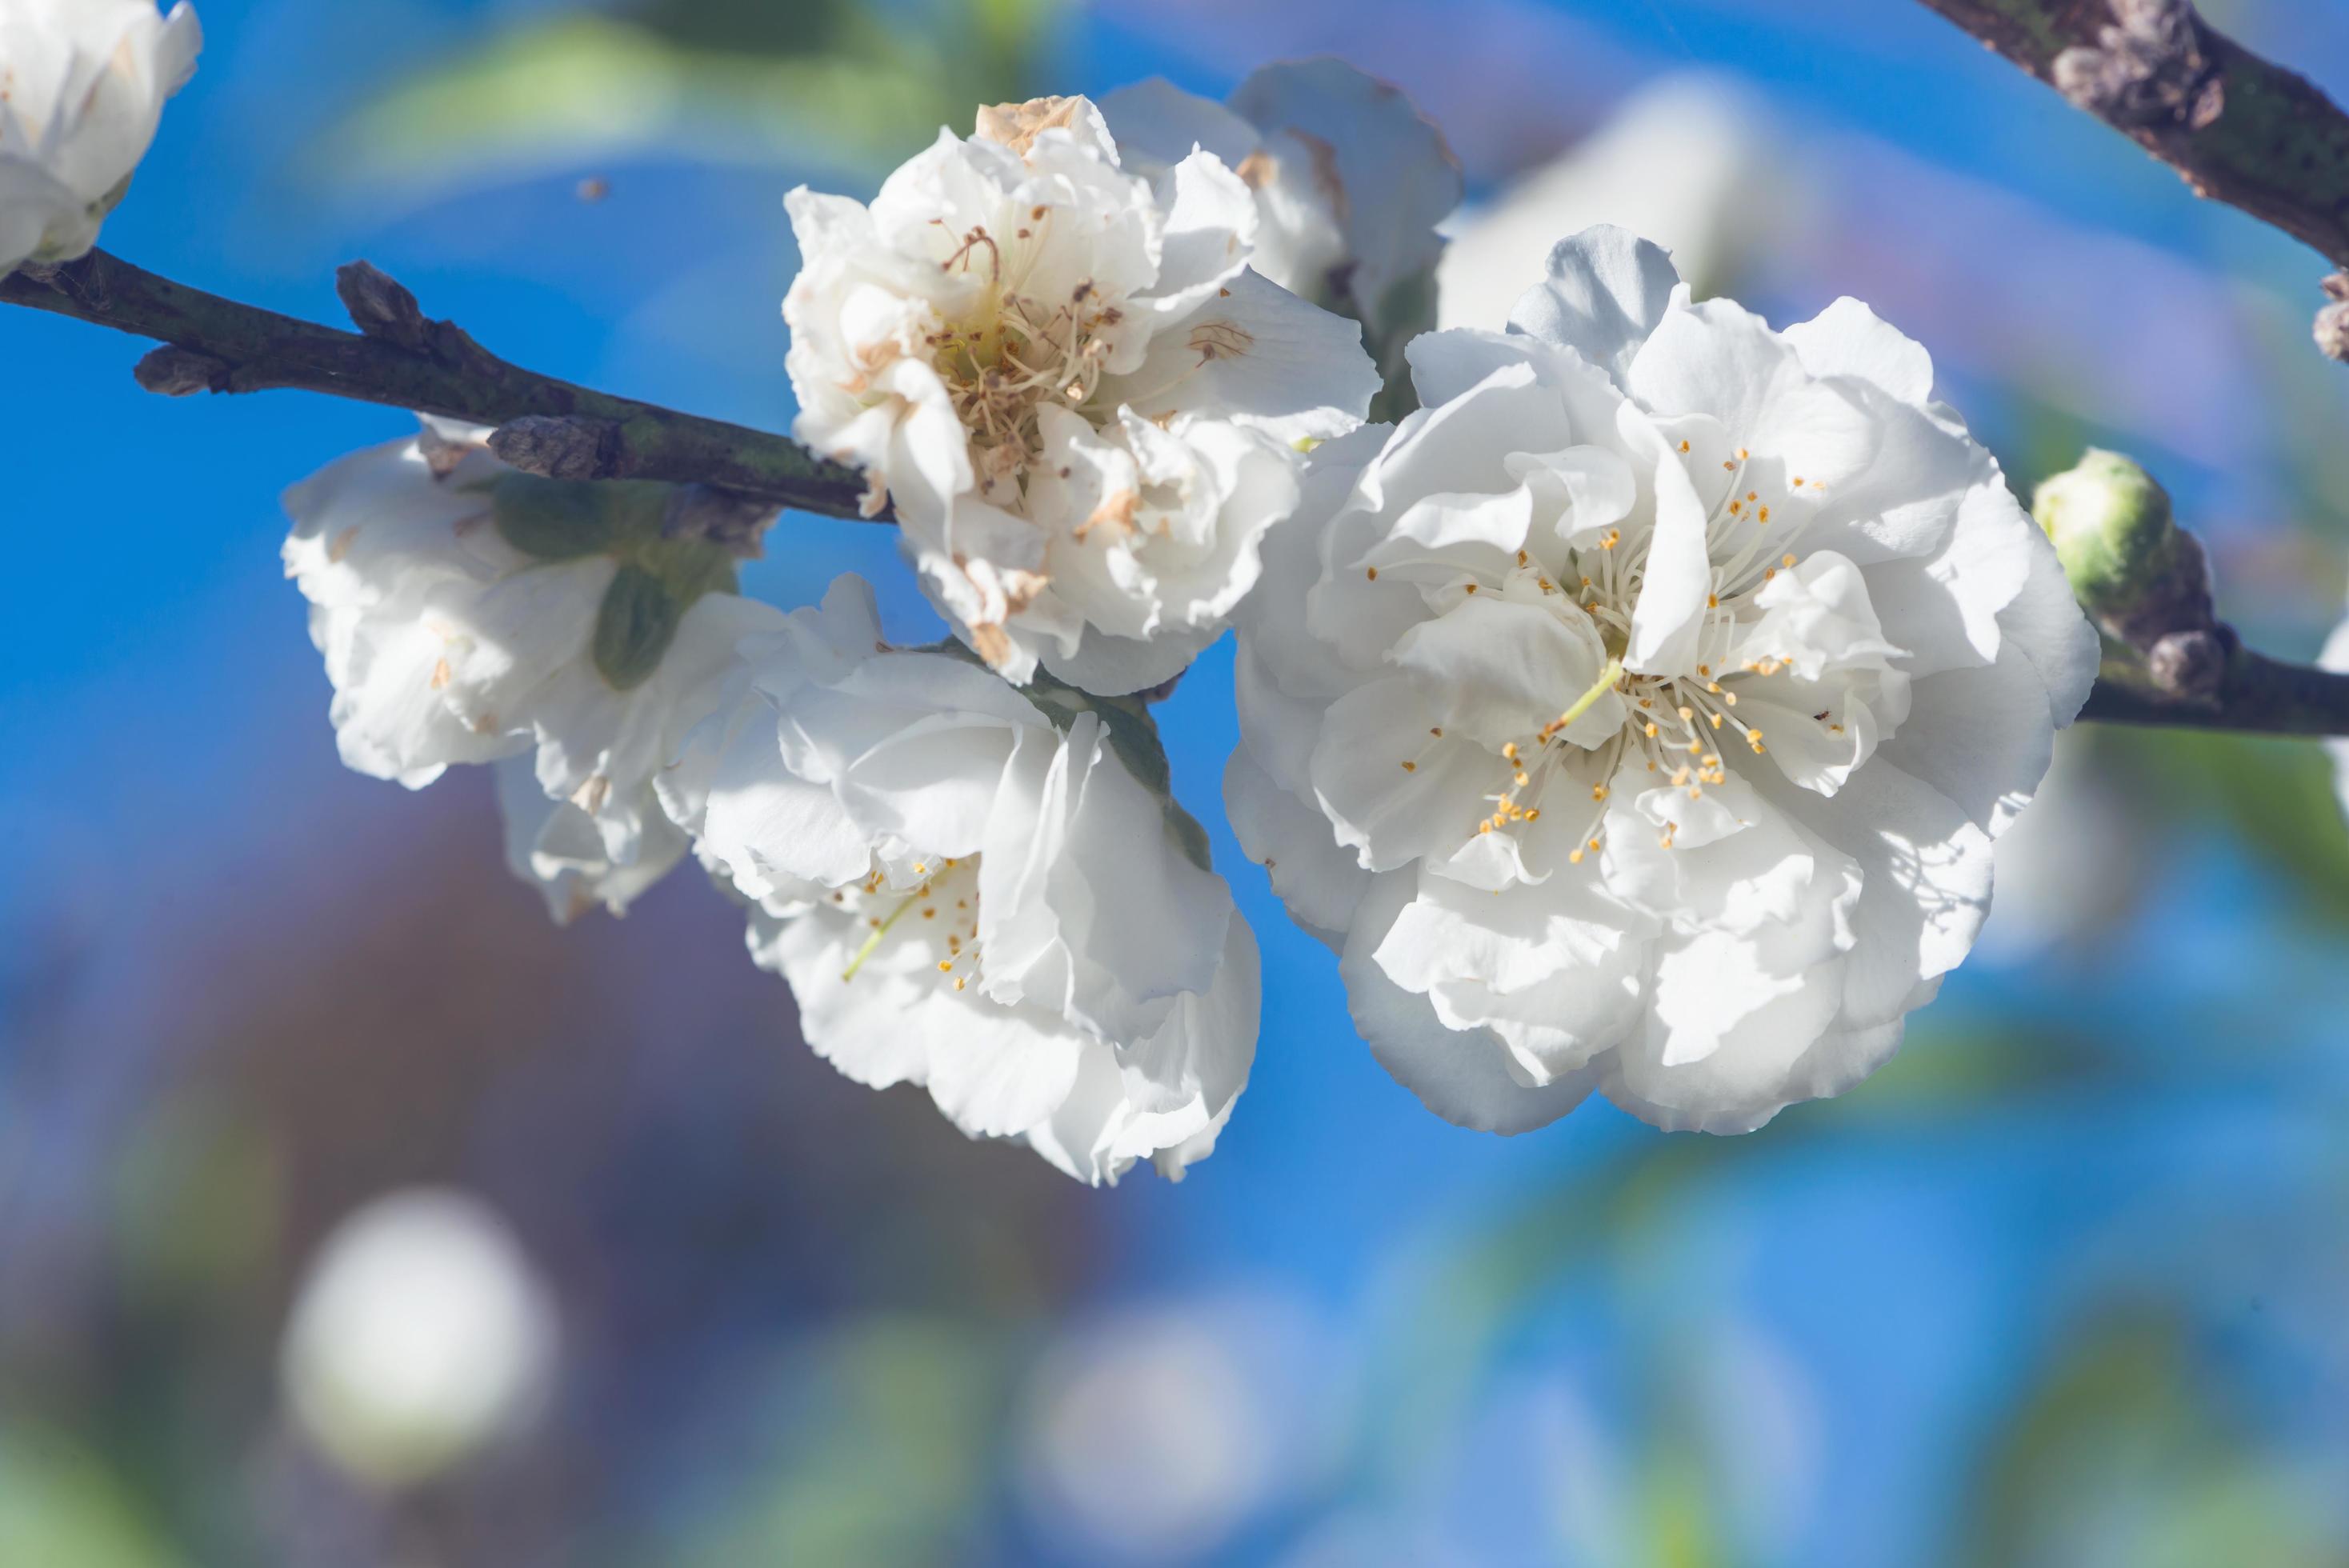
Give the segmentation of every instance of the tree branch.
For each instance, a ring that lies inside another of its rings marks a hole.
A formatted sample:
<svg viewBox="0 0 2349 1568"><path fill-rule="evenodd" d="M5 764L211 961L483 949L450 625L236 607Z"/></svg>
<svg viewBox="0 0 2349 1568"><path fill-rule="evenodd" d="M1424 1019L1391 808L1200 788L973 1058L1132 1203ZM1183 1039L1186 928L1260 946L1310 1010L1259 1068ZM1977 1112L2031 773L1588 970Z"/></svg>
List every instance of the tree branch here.
<svg viewBox="0 0 2349 1568"><path fill-rule="evenodd" d="M2083 720L2298 737L2349 737L2349 675L2274 660L2237 645L2216 692L2206 698L2162 689L2141 667L2108 657L2081 717Z"/></svg>
<svg viewBox="0 0 2349 1568"><path fill-rule="evenodd" d="M410 292L364 262L341 269L337 290L362 332L356 335L263 310L181 285L99 252L53 268L26 268L0 281L0 302L51 312L163 343L136 369L140 385L169 397L295 387L498 428L492 449L516 466L574 479L640 479L706 485L778 506L856 519L867 486L856 472L822 459L783 437L612 396L523 370L492 356L451 324L426 319Z"/></svg>
<svg viewBox="0 0 2349 1568"><path fill-rule="evenodd" d="M2203 23L2188 0L1921 0L1926 5L2175 168L2199 195L2230 204L2300 239L2341 268L2349 269L2349 116L2306 79L2240 47Z"/></svg>

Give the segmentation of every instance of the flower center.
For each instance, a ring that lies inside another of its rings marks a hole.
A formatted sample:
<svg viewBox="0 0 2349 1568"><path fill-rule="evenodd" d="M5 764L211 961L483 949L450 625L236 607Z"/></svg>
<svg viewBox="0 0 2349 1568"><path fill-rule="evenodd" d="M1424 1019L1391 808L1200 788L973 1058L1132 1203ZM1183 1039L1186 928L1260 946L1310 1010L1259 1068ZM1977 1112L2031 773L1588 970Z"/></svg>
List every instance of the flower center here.
<svg viewBox="0 0 2349 1568"><path fill-rule="evenodd" d="M888 944L911 943L924 950L924 965L959 993L979 966L978 856L957 859L919 859L892 867L878 861L864 881L830 894L835 911L866 934L843 972L843 982L853 983L867 964Z"/></svg>
<svg viewBox="0 0 2349 1568"><path fill-rule="evenodd" d="M1014 504L1023 493L1028 469L1042 451L1039 410L1048 403L1081 410L1095 394L1111 346L1101 335L1124 319L1122 306L1105 301L1089 277L1048 298L1027 292L1054 211L1050 206L1033 206L1007 245L982 225L965 231L957 248L940 265L941 271L984 272L988 284L970 311L925 340L968 438L981 495L996 504Z"/></svg>
<svg viewBox="0 0 2349 1568"><path fill-rule="evenodd" d="M1476 834L1517 830L1581 798L1588 814L1567 842L1567 861L1578 864L1603 846L1607 800L1627 769L1684 793L1692 803L1730 780L1726 756L1740 747L1758 757L1766 752L1763 730L1737 715L1740 685L1778 674L1790 661L1784 655L1753 656L1751 634L1765 612L1757 601L1765 587L1799 562L1792 548L1815 509L1786 503L1789 496L1806 501L1823 494L1817 483L1793 476L1777 500L1766 500L1749 451L1740 449L1723 464L1731 480L1706 522L1707 598L1687 669L1673 673L1627 671L1622 662L1647 573L1652 533L1627 545L1620 529L1609 529L1587 549L1519 550L1513 570L1462 584L1466 595L1490 590L1516 601L1537 594L1564 616L1578 611L1594 624L1609 658L1592 686L1567 696L1557 717L1533 733L1499 747L1500 785L1483 798L1487 812L1475 824ZM1622 727L1595 748L1564 733L1611 692L1622 700ZM1813 721L1838 735L1845 728L1832 705ZM1659 835L1662 848L1673 848L1680 823L1667 819Z"/></svg>

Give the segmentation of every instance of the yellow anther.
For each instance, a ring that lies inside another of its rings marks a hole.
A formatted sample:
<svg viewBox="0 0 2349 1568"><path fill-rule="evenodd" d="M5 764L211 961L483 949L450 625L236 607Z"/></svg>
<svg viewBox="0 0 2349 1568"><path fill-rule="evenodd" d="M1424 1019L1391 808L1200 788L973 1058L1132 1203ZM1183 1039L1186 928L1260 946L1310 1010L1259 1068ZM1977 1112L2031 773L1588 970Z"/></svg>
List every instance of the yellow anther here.
<svg viewBox="0 0 2349 1568"><path fill-rule="evenodd" d="M1369 581L1375 582L1378 577L1378 572L1374 565L1366 569L1366 576Z"/></svg>
<svg viewBox="0 0 2349 1568"><path fill-rule="evenodd" d="M1415 772L1416 767L1415 761L1405 759L1401 764L1402 769L1407 772Z"/></svg>
<svg viewBox="0 0 2349 1568"><path fill-rule="evenodd" d="M1789 552L1782 556L1781 562L1782 566L1792 569L1796 563L1796 556Z"/></svg>

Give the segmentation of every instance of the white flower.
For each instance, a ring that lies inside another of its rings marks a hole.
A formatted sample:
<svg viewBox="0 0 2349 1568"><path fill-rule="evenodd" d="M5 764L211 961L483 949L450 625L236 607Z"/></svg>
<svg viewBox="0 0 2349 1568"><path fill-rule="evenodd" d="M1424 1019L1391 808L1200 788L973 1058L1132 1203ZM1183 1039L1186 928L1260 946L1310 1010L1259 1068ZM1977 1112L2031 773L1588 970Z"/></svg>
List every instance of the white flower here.
<svg viewBox="0 0 2349 1568"><path fill-rule="evenodd" d="M2093 678L2097 648L2045 539L2010 495L1996 463L1932 396L1926 354L1851 300L1783 335L1729 302L1692 305L1660 249L1604 228L1562 243L1507 335L1431 334L1412 347L1423 408L1378 449L1367 434L1319 453L1304 511L1273 536L1266 582L1242 625L1242 748L1226 775L1234 825L1300 920L1339 945L1355 1020L1384 1064L1441 1114L1471 1126L1516 1131L1555 1119L1593 1087L1665 1128L1749 1130L1794 1100L1838 1092L1874 1069L1971 944L1989 901L1992 839L2028 799Z"/></svg>
<svg viewBox="0 0 2349 1568"><path fill-rule="evenodd" d="M1461 202L1462 170L1439 130L1396 88L1337 58L1325 57L1264 67L1246 79L1222 106L1156 78L1109 94L1101 106L1127 168L1151 174L1203 148L1237 173L1256 195L1259 224L1252 266L1299 296L1362 320L1373 345L1395 345L1432 323L1433 275L1444 246L1436 227Z"/></svg>
<svg viewBox="0 0 2349 1568"><path fill-rule="evenodd" d="M557 483L514 473L489 455L471 428L429 421L419 436L351 455L287 492L286 569L311 603L311 629L336 692L331 712L344 761L357 770L420 789L451 765L534 755L533 775L547 801L570 808L538 818L508 795L512 861L560 911L574 913L595 901L618 909L678 857L681 841L655 801L651 782L710 700L741 639L779 624L781 612L731 593L731 564L717 546L659 538L662 486Z"/></svg>
<svg viewBox="0 0 2349 1568"><path fill-rule="evenodd" d="M103 221L121 199L159 125L164 102L191 78L202 39L196 15L185 3L160 15L151 0L0 0L0 276L28 260L51 263L78 259L95 244Z"/></svg>
<svg viewBox="0 0 2349 1568"><path fill-rule="evenodd" d="M476 1199L459 1191L419 1188L388 1193L344 1219L324 1242L297 1293L281 1348L282 1375L290 1408L314 1441L353 1476L387 1488L420 1482L515 1434L543 1408L559 1349L556 1314L547 1290L504 1221Z"/></svg>
<svg viewBox="0 0 2349 1568"><path fill-rule="evenodd" d="M873 1086L918 1082L968 1134L1023 1139L1066 1171L1090 1182L1112 1181L1138 1157L1172 1177L1208 1151L1246 1081L1255 1046L1259 987L1257 948L1222 880L1195 862L1164 799L1132 770L1164 767L1139 707L1088 707L1064 687L1014 688L957 654L884 650L869 588L852 576L836 583L821 609L793 613L778 634L744 645L745 666L659 786L664 805L695 835L702 860L754 904L752 951L792 984L808 1043L848 1076Z"/></svg>
<svg viewBox="0 0 2349 1568"><path fill-rule="evenodd" d="M891 500L928 593L976 649L1012 680L1026 682L1038 665L1098 692L1138 691L1180 673L1255 581L1257 540L1294 500L1290 442L1340 434L1359 423L1379 385L1353 325L1309 305L1246 269L1258 224L1248 187L1210 152L1185 157L1152 181L1125 171L1092 104L1060 98L982 111L975 139L948 134L890 176L871 206L799 189L787 202L804 262L783 305L793 337L787 366L802 408L793 433L820 452L867 470L872 510Z"/></svg>

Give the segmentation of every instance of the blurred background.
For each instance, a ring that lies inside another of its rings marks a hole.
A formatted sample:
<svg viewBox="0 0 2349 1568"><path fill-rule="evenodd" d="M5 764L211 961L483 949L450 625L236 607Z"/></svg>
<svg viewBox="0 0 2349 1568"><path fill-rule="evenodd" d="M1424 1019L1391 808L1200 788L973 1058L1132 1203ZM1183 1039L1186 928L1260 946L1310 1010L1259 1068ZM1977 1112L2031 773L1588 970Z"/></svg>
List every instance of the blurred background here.
<svg viewBox="0 0 2349 1568"><path fill-rule="evenodd" d="M1216 782L1235 733L1224 645L1162 710L1178 776L1266 948L1265 1038L1241 1114L1189 1181L1086 1192L1019 1148L967 1143L916 1090L863 1091L799 1046L789 994L746 961L737 916L693 876L677 876L628 916L556 931L503 866L485 771L411 794L340 770L299 598L278 580L279 490L347 449L401 434L398 414L293 395L170 404L132 389L134 343L14 311L0 318L0 444L11 496L0 665L0 1563L11 1566L929 1563L2305 1565L2349 1563L2349 849L2318 747L2082 730L2008 846L1986 942L1874 1081L1736 1140L1661 1136L1600 1104L1516 1140L1462 1132L1424 1113L1350 1036L1331 958L1293 930L1221 826ZM1403 85L1452 137L1473 192L1445 276L1446 321L1495 325L1558 234L1612 220L1673 244L1689 275L1789 321L1851 292L1933 347L1943 384L2024 488L2097 441L2153 465L2220 560L2223 609L2272 653L2312 655L2349 577L2349 377L2308 346L2320 261L2177 180L1917 5L1871 0L202 0L210 45L106 243L169 275L300 315L332 317L331 267L364 254L521 364L777 429L791 418L778 302L796 264L781 196L802 180L857 194L978 102L1166 77L1215 97L1264 61L1332 51ZM930 634L882 530L792 518L746 584L789 605L861 569L908 638ZM2282 0L2205 0L2215 24L2349 94L2349 11Z"/></svg>

